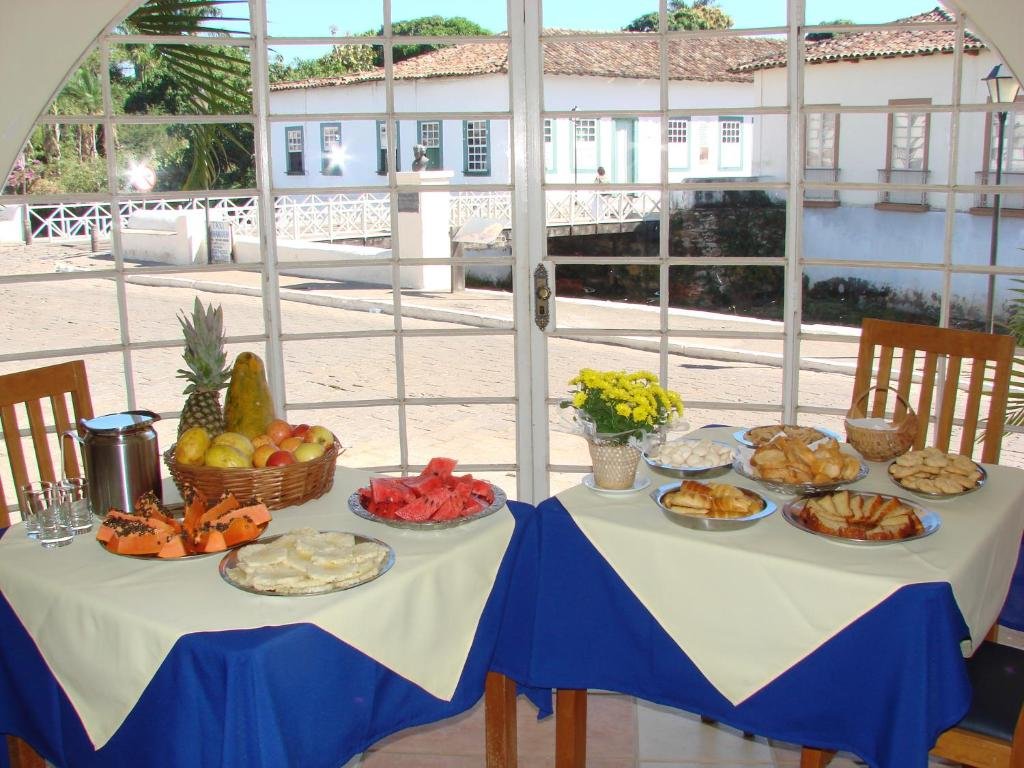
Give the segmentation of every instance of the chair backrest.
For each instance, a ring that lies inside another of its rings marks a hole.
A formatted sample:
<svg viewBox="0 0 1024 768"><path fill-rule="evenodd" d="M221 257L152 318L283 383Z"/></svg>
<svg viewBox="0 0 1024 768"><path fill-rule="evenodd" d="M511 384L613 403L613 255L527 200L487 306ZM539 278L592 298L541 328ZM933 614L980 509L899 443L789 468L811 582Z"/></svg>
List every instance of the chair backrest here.
<svg viewBox="0 0 1024 768"><path fill-rule="evenodd" d="M68 362L0 376L0 419L14 486L6 491L0 481L0 525L9 526L8 507L17 504L16 487L32 480L57 480L51 448L52 444L60 445L60 434L74 427L79 419L94 417L84 361L76 360ZM18 417L19 406L23 406L27 417L36 469L36 473L29 473ZM81 477L77 450L64 449L64 472L67 477ZM69 415L66 396L70 396L74 421ZM56 440L52 441L47 433L56 431ZM48 415L44 414L44 404L48 401Z"/></svg>
<svg viewBox="0 0 1024 768"><path fill-rule="evenodd" d="M862 325L852 404L874 386L897 391L914 409L918 418L918 431L914 447L923 448L927 443L948 452L956 419L962 419L959 452L972 456L982 422L982 462L998 463L1005 421L1010 373L1016 343L1012 336L959 330L865 318ZM885 416L888 405L887 393L874 390L865 409L869 416ZM897 419L907 413L900 403L895 403L892 409ZM929 422L937 404L937 415L929 443ZM969 378L964 388L964 361L970 362ZM912 387L920 387L916 403L911 397ZM988 408L985 414L980 413L986 397ZM940 375L940 362L945 366L944 375ZM898 371L892 370L898 356Z"/></svg>

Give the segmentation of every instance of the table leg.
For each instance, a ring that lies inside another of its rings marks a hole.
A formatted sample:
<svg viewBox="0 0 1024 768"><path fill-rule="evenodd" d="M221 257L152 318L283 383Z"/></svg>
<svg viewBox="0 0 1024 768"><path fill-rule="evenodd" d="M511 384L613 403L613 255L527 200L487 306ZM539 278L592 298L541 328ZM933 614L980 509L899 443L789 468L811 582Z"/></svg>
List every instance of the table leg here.
<svg viewBox="0 0 1024 768"><path fill-rule="evenodd" d="M800 768L826 768L836 754L836 750L825 750L808 747L802 747L801 754Z"/></svg>
<svg viewBox="0 0 1024 768"><path fill-rule="evenodd" d="M517 761L516 684L504 675L494 672L488 672L485 685L485 734L486 768L515 768Z"/></svg>
<svg viewBox="0 0 1024 768"><path fill-rule="evenodd" d="M556 753L555 768L585 768L586 758L587 702L587 690L559 689L556 693Z"/></svg>
<svg viewBox="0 0 1024 768"><path fill-rule="evenodd" d="M26 741L14 736L7 736L8 755L11 768L45 768L45 762Z"/></svg>

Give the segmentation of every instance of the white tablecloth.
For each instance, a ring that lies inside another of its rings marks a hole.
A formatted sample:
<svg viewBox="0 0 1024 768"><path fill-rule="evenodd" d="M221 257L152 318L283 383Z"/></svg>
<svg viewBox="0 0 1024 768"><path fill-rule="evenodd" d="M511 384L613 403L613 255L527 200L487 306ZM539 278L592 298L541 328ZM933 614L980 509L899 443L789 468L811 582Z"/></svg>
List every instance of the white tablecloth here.
<svg viewBox="0 0 1024 768"><path fill-rule="evenodd" d="M652 486L629 495L605 495L579 485L557 495L586 537L705 676L733 704L741 703L904 585L927 582L950 582L975 644L981 641L996 619L1007 594L1024 526L1024 470L987 465L988 481L982 489L954 500L929 502L900 491L887 476L885 464L870 463L870 475L850 488L903 495L938 513L943 521L937 533L911 542L880 545L859 545L818 537L791 526L781 515L782 504L791 498L767 492L755 482L732 473L713 480L751 488L778 502L780 511L746 528L733 531L697 531L671 522L648 495L651 488L678 480L651 472ZM700 429L699 435L735 444L728 429Z"/></svg>
<svg viewBox="0 0 1024 768"><path fill-rule="evenodd" d="M409 531L363 520L348 510L347 500L352 491L368 482L370 473L338 467L332 490L322 498L276 512L265 536L307 526L322 530L342 530L372 536L391 544L396 554L395 566L381 578L357 588L325 595L288 598L254 595L229 586L218 574L219 556L176 561L147 561L110 555L90 536L79 537L69 546L49 551L25 537L21 524L12 528L0 541L0 588L76 709L95 747L103 746L121 724L178 638L189 633L308 623L319 626L440 699L449 700L457 687L479 620L515 524L507 509L463 526L437 531Z"/></svg>

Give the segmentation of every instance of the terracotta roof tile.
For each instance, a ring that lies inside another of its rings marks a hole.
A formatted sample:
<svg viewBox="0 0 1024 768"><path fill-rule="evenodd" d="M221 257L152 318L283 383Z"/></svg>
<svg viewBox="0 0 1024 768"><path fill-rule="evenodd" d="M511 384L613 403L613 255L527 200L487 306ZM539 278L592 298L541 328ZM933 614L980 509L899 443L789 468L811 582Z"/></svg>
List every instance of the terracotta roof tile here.
<svg viewBox="0 0 1024 768"><path fill-rule="evenodd" d="M879 58L953 52L955 43L955 30L951 28L930 30L901 30L895 29L842 33L827 39L807 42L805 46L805 61L811 64ZM899 20L893 23L914 24L928 23L945 24L953 23L953 17L942 8L936 8L931 11ZM736 67L737 71L752 71L786 66L787 60L786 55L775 55L746 62ZM965 33L964 46L966 51L976 51L984 47L980 40L969 33Z"/></svg>
<svg viewBox="0 0 1024 768"><path fill-rule="evenodd" d="M563 42L555 39L558 35L587 34L562 30L548 30L544 46L544 70L546 74L647 79L659 77L660 63L657 40L646 33L632 33L627 37L567 40ZM729 36L698 39L690 38L672 41L669 51L669 78L677 80L750 82L753 75L739 70L739 65L750 60L776 56L786 47L782 41L758 37ZM444 48L399 62L392 68L396 80L447 77L462 77L508 71L507 45L502 43L471 43ZM337 78L311 79L273 84L270 89L275 90L337 86L383 79L383 68L378 68Z"/></svg>

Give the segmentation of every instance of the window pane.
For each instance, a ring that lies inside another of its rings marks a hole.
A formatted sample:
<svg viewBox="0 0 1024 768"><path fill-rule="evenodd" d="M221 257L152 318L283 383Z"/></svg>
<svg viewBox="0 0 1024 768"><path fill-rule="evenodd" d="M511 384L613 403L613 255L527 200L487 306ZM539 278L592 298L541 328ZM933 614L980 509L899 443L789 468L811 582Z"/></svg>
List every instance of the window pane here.
<svg viewBox="0 0 1024 768"><path fill-rule="evenodd" d="M377 34L383 24L383 3L378 0L333 0L328 5L315 0L267 0L266 5L268 34L277 37L347 36Z"/></svg>

